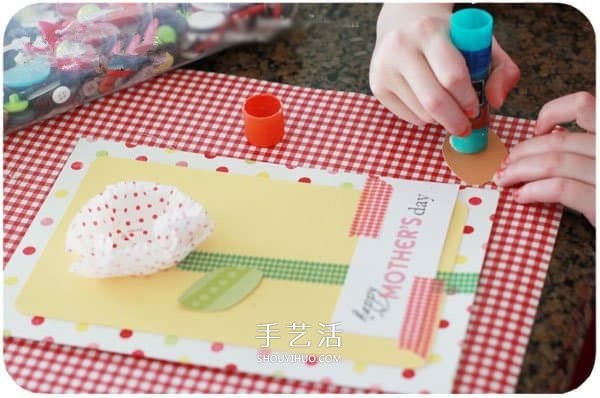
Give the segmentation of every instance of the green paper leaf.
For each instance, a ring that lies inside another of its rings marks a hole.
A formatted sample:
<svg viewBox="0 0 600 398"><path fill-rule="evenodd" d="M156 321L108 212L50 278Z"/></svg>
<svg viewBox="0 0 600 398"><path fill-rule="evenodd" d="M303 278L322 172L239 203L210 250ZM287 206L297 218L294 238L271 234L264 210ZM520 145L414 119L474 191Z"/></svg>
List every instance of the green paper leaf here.
<svg viewBox="0 0 600 398"><path fill-rule="evenodd" d="M249 295L258 285L263 277L263 273L259 270L251 268L226 267L224 268L216 269L206 274L192 285L180 296L179 301L186 308L197 311L213 312L225 310L241 301Z"/></svg>

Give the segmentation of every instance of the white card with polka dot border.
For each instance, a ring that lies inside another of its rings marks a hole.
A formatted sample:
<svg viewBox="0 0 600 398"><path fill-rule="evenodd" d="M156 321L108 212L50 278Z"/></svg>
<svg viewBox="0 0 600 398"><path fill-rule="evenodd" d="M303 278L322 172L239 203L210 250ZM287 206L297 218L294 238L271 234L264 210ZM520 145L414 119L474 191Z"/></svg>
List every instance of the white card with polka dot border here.
<svg viewBox="0 0 600 398"><path fill-rule="evenodd" d="M33 222L5 269L5 335L59 343L261 374L397 392L450 392L457 369L498 200L495 190L285 166L100 140L80 139ZM85 270L73 266L83 255L87 261Z"/></svg>

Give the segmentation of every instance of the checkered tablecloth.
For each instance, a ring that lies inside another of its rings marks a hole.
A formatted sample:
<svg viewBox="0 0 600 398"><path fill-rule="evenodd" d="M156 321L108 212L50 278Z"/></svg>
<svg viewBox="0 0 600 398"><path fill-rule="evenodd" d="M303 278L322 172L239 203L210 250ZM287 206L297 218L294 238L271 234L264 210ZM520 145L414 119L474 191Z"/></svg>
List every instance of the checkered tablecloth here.
<svg viewBox="0 0 600 398"><path fill-rule="evenodd" d="M395 118L373 98L362 94L319 90L196 71L179 70L102 99L9 136L4 140L4 264L9 260L49 191L79 137L94 137L192 152L324 169L430 181L459 183L444 164L441 154L442 132L436 127L420 129ZM510 392L515 388L534 319L560 219L561 207L553 205L521 206L512 201L508 190L501 193L484 265L454 385L454 392ZM318 383L240 373L233 368L218 369L103 352L102 347L82 349L54 344L51 337L39 342L4 336L4 354L8 372L20 386L35 392L157 392L348 392L365 391L332 385L327 379ZM268 91L282 99L286 118L286 138L273 149L260 149L247 144L242 133L241 106L247 95ZM533 134L533 123L526 120L496 116L491 125L509 147Z"/></svg>

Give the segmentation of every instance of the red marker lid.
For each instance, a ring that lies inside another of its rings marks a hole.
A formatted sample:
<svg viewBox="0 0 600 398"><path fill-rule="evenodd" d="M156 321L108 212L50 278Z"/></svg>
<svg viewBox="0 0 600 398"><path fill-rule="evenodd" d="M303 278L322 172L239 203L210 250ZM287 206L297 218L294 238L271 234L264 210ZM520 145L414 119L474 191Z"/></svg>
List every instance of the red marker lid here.
<svg viewBox="0 0 600 398"><path fill-rule="evenodd" d="M245 101L243 109L244 123L244 132L246 137L251 144L260 147L272 147L282 140L284 133L284 117L281 103L277 97L269 94L259 94L250 97Z"/></svg>

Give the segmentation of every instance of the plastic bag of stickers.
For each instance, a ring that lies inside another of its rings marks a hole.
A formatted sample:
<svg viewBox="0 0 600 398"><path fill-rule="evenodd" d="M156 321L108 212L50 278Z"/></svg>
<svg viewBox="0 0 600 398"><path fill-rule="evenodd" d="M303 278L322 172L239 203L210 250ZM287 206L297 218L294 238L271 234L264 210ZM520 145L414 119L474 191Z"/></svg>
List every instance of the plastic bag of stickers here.
<svg viewBox="0 0 600 398"><path fill-rule="evenodd" d="M10 19L4 35L4 133L17 130L27 125L66 111L91 100L148 79L169 70L239 43L270 40L282 30L290 26L295 6L276 4L142 3L56 3L28 5Z"/></svg>

